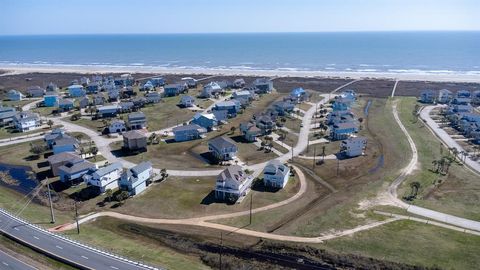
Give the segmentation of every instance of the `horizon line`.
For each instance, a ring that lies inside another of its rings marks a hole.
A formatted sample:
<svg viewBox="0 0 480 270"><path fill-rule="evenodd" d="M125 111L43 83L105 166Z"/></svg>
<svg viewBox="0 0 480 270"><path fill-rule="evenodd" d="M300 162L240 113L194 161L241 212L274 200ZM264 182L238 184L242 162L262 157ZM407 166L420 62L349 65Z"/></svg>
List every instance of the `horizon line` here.
<svg viewBox="0 0 480 270"><path fill-rule="evenodd" d="M114 35L204 35L227 34L303 34L342 33L410 33L443 32L480 32L480 29L476 30L455 29L445 30L440 30L435 30L346 30L324 31L294 31L262 32L170 32L159 32L137 33L117 33L113 32L109 33L52 33L36 34L32 33L28 34L0 34L0 36L4 37L13 36L17 37L18 36L73 36Z"/></svg>

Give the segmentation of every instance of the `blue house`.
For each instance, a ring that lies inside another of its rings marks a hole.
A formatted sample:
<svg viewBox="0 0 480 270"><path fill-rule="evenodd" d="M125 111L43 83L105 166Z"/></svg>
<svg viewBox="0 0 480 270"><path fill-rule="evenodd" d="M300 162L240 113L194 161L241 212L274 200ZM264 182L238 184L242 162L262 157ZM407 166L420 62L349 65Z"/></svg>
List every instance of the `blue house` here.
<svg viewBox="0 0 480 270"><path fill-rule="evenodd" d="M57 106L59 98L58 94L55 92L47 92L44 97L44 106L47 107L53 107Z"/></svg>
<svg viewBox="0 0 480 270"><path fill-rule="evenodd" d="M296 105L289 101L280 101L273 104L274 111L275 110L278 114L278 115L282 116L286 115L290 113L294 110L295 106Z"/></svg>
<svg viewBox="0 0 480 270"><path fill-rule="evenodd" d="M92 94L97 94L100 89L100 83L98 82L92 82L88 84L86 88L87 89L87 93Z"/></svg>
<svg viewBox="0 0 480 270"><path fill-rule="evenodd" d="M69 182L77 180L82 180L82 176L89 172L89 170L94 169L96 169L96 165L83 159L73 159L58 168L58 174L60 177L60 181L64 182Z"/></svg>
<svg viewBox="0 0 480 270"><path fill-rule="evenodd" d="M238 148L233 140L227 137L221 136L222 137L217 137L209 141L208 144L209 149L212 154L217 160L222 161L231 160L236 158L236 155L238 151Z"/></svg>
<svg viewBox="0 0 480 270"><path fill-rule="evenodd" d="M165 86L164 87L164 95L168 97L173 96L179 95L183 90L185 88L180 84L170 84Z"/></svg>
<svg viewBox="0 0 480 270"><path fill-rule="evenodd" d="M358 132L358 125L354 122L346 122L344 123L340 123L334 124L331 128L330 137L334 140L342 140L346 139L351 135L357 132Z"/></svg>
<svg viewBox="0 0 480 270"><path fill-rule="evenodd" d="M467 90L459 90L458 92L457 90L455 97L458 98L471 98L471 92Z"/></svg>
<svg viewBox="0 0 480 270"><path fill-rule="evenodd" d="M176 127L172 130L173 132L175 137L175 141L179 142L193 140L201 138L203 134L204 134L208 131L206 129L196 124L188 124L190 125L185 125Z"/></svg>
<svg viewBox="0 0 480 270"><path fill-rule="evenodd" d="M166 83L165 79L161 77L158 77L150 79L150 81L153 85L155 87L160 87L165 85Z"/></svg>
<svg viewBox="0 0 480 270"><path fill-rule="evenodd" d="M345 111L350 109L350 107L348 103L340 101L341 100L335 100L332 106L333 111Z"/></svg>
<svg viewBox="0 0 480 270"><path fill-rule="evenodd" d="M11 101L19 101L26 97L20 92L16 90L12 89L13 90L9 90L7 94L7 98Z"/></svg>
<svg viewBox="0 0 480 270"><path fill-rule="evenodd" d="M65 111L69 111L73 109L74 105L74 101L70 99L59 99L57 105L60 110Z"/></svg>
<svg viewBox="0 0 480 270"><path fill-rule="evenodd" d="M86 92L83 86L81 85L70 85L68 88L69 96L72 97L81 97L85 96Z"/></svg>
<svg viewBox="0 0 480 270"><path fill-rule="evenodd" d="M230 100L221 102L215 104L214 110L221 111L223 110L228 112L229 117L235 117L239 111L241 107L241 105L239 101L237 100Z"/></svg>
<svg viewBox="0 0 480 270"><path fill-rule="evenodd" d="M67 134L61 134L55 138L51 144L52 149L54 154L58 154L64 152L76 152L79 146L79 141L76 139Z"/></svg>
<svg viewBox="0 0 480 270"><path fill-rule="evenodd" d="M102 118L107 117L111 117L116 116L120 108L119 105L105 105L107 106L102 106L98 108L97 116Z"/></svg>
<svg viewBox="0 0 480 270"><path fill-rule="evenodd" d="M120 178L119 184L121 190L125 190L129 192L130 196L133 196L139 194L145 190L147 186L147 181L153 174L153 170L151 162L142 162L134 167L123 172Z"/></svg>
<svg viewBox="0 0 480 270"><path fill-rule="evenodd" d="M146 91L150 91L154 90L154 86L152 82L151 81L147 81L143 86L141 89L141 90Z"/></svg>
<svg viewBox="0 0 480 270"><path fill-rule="evenodd" d="M290 99L291 100L296 103L299 103L307 100L308 96L307 92L302 88L300 87L292 90L289 97Z"/></svg>
<svg viewBox="0 0 480 270"><path fill-rule="evenodd" d="M209 114L206 114L196 113L194 116L192 121L191 122L200 126L208 130L212 130L212 128L218 125L218 123L217 119L213 113Z"/></svg>

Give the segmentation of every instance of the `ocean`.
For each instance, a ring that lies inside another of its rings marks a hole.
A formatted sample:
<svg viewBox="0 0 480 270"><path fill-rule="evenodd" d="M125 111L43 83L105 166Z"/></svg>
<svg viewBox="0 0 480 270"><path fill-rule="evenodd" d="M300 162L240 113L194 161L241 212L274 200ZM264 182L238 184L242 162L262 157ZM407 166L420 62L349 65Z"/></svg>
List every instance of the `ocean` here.
<svg viewBox="0 0 480 270"><path fill-rule="evenodd" d="M269 33L235 34L162 34L140 35L62 35L40 36L0 36L0 66L19 65L125 67L145 67L185 69L267 70L290 71L334 71L371 73L380 72L402 73L407 72L480 74L480 32L348 32L344 33Z"/></svg>

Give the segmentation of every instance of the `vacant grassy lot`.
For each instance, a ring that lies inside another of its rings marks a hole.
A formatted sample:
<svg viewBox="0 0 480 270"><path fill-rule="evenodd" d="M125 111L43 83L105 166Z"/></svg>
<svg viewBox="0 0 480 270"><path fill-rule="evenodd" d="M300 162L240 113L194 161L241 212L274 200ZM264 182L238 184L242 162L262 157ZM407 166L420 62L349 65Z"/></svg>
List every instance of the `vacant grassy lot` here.
<svg viewBox="0 0 480 270"><path fill-rule="evenodd" d="M69 237L97 246L115 253L124 256L133 260L147 262L156 266L171 269L209 269L201 263L199 258L192 256L181 254L172 249L165 248L157 242L143 237L131 237L118 227L122 225L121 221L110 218L99 218L96 222L81 225L81 234L77 236L76 231L66 232Z"/></svg>
<svg viewBox="0 0 480 270"><path fill-rule="evenodd" d="M26 132L19 132L13 127L1 127L0 130L0 139L15 138L15 137L32 135L32 134L44 132L48 132L50 130L47 128L38 128L38 129Z"/></svg>
<svg viewBox="0 0 480 270"><path fill-rule="evenodd" d="M439 267L442 269L476 269L480 263L480 236L476 236L411 221L398 221L366 231L360 232L348 237L343 237L328 241L323 244L314 246L346 254L354 254L392 261L430 267Z"/></svg>
<svg viewBox="0 0 480 270"><path fill-rule="evenodd" d="M478 206L478 201L480 197L480 184L479 177L462 166L454 162L450 168L448 174L442 175L434 172L433 169L432 161L441 157L449 154L447 149L441 145L440 141L434 136L421 120L414 119L412 112L416 103L416 98L401 98L398 107L401 119L410 134L416 145L419 157L419 163L416 170L405 182L401 187L399 191L399 196L409 195L411 191L410 183L417 180L421 185L417 199L412 203L451 214L473 219L480 220L480 209Z"/></svg>
<svg viewBox="0 0 480 270"><path fill-rule="evenodd" d="M219 203L215 202L213 189L216 181L215 177L191 178L170 177L165 181L153 185L144 193L134 198L127 200L124 205L114 210L119 212L141 216L160 218L184 218L235 212L249 209L250 203L250 195L238 204L229 205L225 203ZM264 191L263 188L255 188L252 190L253 206L254 208L280 201L292 196L298 191L299 185L298 180L294 179L285 189L275 192Z"/></svg>

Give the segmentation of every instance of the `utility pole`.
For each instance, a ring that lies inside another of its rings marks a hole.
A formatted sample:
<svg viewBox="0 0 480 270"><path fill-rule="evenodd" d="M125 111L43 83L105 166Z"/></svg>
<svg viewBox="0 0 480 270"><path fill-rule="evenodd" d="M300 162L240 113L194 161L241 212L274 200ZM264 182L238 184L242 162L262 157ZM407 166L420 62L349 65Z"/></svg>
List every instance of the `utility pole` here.
<svg viewBox="0 0 480 270"><path fill-rule="evenodd" d="M46 178L48 194L49 201L50 207L51 219L51 223L54 224L55 222L55 218L53 208L53 203L52 203L50 187L49 180L50 179Z"/></svg>
<svg viewBox="0 0 480 270"><path fill-rule="evenodd" d="M222 261L223 245L223 232L220 232L220 245L219 260L219 269L222 270Z"/></svg>
<svg viewBox="0 0 480 270"><path fill-rule="evenodd" d="M76 197L74 202L75 210L75 217L77 230L77 234L80 234L80 229L79 225L78 212L77 203L77 199Z"/></svg>
<svg viewBox="0 0 480 270"><path fill-rule="evenodd" d="M253 193L251 193L250 204L250 208L249 221L249 225L253 224L252 223L252 211L253 197Z"/></svg>

